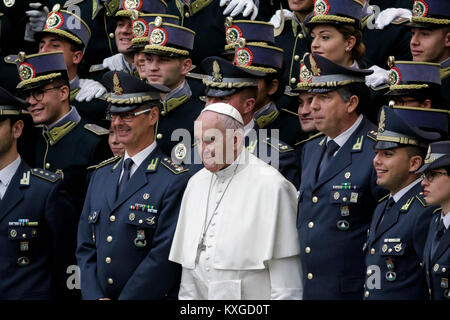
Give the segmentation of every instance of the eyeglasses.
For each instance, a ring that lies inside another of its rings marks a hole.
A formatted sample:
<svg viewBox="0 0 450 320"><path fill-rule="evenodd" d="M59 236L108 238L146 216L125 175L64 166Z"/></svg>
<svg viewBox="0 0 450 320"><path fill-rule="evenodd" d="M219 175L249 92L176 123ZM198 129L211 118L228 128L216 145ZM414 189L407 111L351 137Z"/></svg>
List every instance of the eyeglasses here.
<svg viewBox="0 0 450 320"><path fill-rule="evenodd" d="M433 181L435 177L440 176L448 176L448 173L444 172L436 171L427 171L422 174L422 178L425 179L426 179L430 182L432 182Z"/></svg>
<svg viewBox="0 0 450 320"><path fill-rule="evenodd" d="M45 89L39 89L32 91L27 92L20 94L19 93L19 98L26 100L30 97L30 95L37 101L41 101L43 98L46 92L53 89L58 89L62 87L64 85L60 85L60 86L53 87Z"/></svg>
<svg viewBox="0 0 450 320"><path fill-rule="evenodd" d="M108 112L106 115L106 119L110 121L114 121L118 116L122 121L126 122L129 122L133 120L133 118L137 117L137 116L145 113L151 111L151 108L137 112L133 113L134 112L128 112L114 113Z"/></svg>

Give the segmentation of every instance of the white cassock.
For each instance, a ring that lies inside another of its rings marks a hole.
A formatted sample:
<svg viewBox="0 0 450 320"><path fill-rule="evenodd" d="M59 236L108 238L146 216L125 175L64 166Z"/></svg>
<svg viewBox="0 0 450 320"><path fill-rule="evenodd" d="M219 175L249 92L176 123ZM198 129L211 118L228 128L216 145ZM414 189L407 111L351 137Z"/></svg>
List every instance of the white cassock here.
<svg viewBox="0 0 450 320"><path fill-rule="evenodd" d="M232 165L214 174L205 169L201 170L191 178L184 193L177 225L169 257L170 260L182 265L182 276L179 294L179 299L195 299L222 300L245 299L255 300L264 299L302 299L302 289L300 254L296 226L297 202L297 189L275 169L244 150ZM205 250L198 250L205 229Z"/></svg>

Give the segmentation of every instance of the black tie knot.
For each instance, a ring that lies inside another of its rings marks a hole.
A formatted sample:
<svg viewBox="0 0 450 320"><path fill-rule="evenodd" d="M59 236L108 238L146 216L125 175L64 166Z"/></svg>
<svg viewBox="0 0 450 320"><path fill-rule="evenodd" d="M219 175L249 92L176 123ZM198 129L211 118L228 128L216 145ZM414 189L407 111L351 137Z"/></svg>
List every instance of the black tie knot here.
<svg viewBox="0 0 450 320"><path fill-rule="evenodd" d="M446 230L445 226L443 222L443 218L442 220L441 218L436 232L435 241L439 242Z"/></svg>
<svg viewBox="0 0 450 320"><path fill-rule="evenodd" d="M131 168L133 164L133 160L131 158L127 158L124 162L124 171L127 170L127 171L131 170Z"/></svg>
<svg viewBox="0 0 450 320"><path fill-rule="evenodd" d="M330 140L327 144L327 153L329 157L332 157L337 150L339 149L339 145L333 140Z"/></svg>

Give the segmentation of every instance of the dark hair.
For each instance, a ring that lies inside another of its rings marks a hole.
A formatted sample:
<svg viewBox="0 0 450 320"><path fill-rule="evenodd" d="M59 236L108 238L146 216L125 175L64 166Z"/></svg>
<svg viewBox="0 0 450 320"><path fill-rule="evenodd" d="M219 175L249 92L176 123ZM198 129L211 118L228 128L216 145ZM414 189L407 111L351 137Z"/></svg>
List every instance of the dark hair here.
<svg viewBox="0 0 450 320"><path fill-rule="evenodd" d="M422 160L422 163L425 158L427 153L427 149L423 147L417 146L413 146L409 145L405 147L409 158L413 157L414 156L420 156Z"/></svg>
<svg viewBox="0 0 450 320"><path fill-rule="evenodd" d="M256 99L258 90L259 89L255 86L256 87L245 87L235 92L235 94L238 93L240 94L242 99L244 100L247 99L252 98Z"/></svg>
<svg viewBox="0 0 450 320"><path fill-rule="evenodd" d="M345 40L347 40L352 36L356 37L356 41L354 46L351 51L351 56L353 60L358 61L362 60L365 56L366 48L362 40L363 35L361 30L352 25L346 24L336 24L338 25L334 25L338 31L342 34Z"/></svg>
<svg viewBox="0 0 450 320"><path fill-rule="evenodd" d="M363 83L352 83L337 89L337 91L346 103L350 97L354 95L358 97L359 100L358 105L355 111L357 114L361 114L369 110L363 110L368 107L370 102L370 92L367 86Z"/></svg>

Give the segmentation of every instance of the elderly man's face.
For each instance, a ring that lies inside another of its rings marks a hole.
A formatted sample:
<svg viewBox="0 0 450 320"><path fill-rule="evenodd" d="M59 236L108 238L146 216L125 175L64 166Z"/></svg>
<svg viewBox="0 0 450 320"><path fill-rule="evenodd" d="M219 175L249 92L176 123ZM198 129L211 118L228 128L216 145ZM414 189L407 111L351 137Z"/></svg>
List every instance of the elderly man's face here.
<svg viewBox="0 0 450 320"><path fill-rule="evenodd" d="M207 170L214 173L230 165L235 159L235 151L237 147L232 130L225 130L220 115L214 112L209 111L205 111L198 117L194 125L194 133L197 144L198 151L202 160L203 164Z"/></svg>

